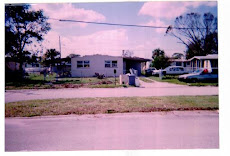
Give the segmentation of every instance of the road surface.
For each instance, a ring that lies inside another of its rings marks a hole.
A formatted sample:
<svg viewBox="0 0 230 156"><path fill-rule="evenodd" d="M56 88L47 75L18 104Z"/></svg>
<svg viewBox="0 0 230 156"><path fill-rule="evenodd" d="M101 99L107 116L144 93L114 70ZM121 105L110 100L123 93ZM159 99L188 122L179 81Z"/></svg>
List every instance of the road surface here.
<svg viewBox="0 0 230 156"><path fill-rule="evenodd" d="M202 149L219 148L219 115L217 111L192 111L180 112L177 111L173 112L136 113L132 113L99 115L87 115L77 116L77 115L45 117L19 118L5 118L5 151L65 151L88 150L124 150L147 149Z"/></svg>
<svg viewBox="0 0 230 156"><path fill-rule="evenodd" d="M81 88L55 89L20 90L7 90L5 93L5 102L11 102L27 100L40 99L46 99L69 98L73 98L96 97L129 97L136 96L140 97L155 96L171 96L192 95L190 96L199 95L218 95L218 87L207 86L205 87L195 87L183 85L179 85L167 83L158 82L150 83L146 83L142 81L141 82L141 87L119 88Z"/></svg>

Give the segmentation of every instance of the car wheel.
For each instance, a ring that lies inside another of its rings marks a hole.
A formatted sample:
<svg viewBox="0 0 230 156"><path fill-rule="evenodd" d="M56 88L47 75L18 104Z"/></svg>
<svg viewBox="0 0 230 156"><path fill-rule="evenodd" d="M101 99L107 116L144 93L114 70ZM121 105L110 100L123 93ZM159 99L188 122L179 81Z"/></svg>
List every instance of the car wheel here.
<svg viewBox="0 0 230 156"><path fill-rule="evenodd" d="M197 79L191 79L192 84L193 83L196 83L197 81Z"/></svg>

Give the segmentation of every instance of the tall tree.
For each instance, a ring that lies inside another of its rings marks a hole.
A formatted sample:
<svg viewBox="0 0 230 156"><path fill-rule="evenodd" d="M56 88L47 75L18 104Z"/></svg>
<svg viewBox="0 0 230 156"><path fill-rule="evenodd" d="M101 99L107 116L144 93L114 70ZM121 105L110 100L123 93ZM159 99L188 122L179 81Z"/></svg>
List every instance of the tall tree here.
<svg viewBox="0 0 230 156"><path fill-rule="evenodd" d="M158 48L153 51L152 52L152 57L154 60L155 57L164 56L165 54L164 50L162 50L159 48Z"/></svg>
<svg viewBox="0 0 230 156"><path fill-rule="evenodd" d="M172 58L176 59L180 59L184 57L184 54L180 53L173 53L172 56Z"/></svg>
<svg viewBox="0 0 230 156"><path fill-rule="evenodd" d="M60 59L60 52L56 51L56 49L48 49L44 55L43 56L43 63L47 66L51 66L51 67L55 65L55 63L57 63Z"/></svg>
<svg viewBox="0 0 230 156"><path fill-rule="evenodd" d="M169 59L165 54L164 50L162 50L158 48L159 49L155 49L152 53L152 57L153 59L151 67L152 66L156 68L159 69L163 68L161 69L163 69L170 65L169 60Z"/></svg>
<svg viewBox="0 0 230 156"><path fill-rule="evenodd" d="M170 25L167 29L165 33L176 38L183 44L187 47L186 58L190 58L196 55L202 56L209 54L218 53L218 44L217 33L218 35L217 26L217 19L214 15L210 13L204 13L203 17L200 14L196 13L188 13L188 14L177 17L174 22L174 26Z"/></svg>
<svg viewBox="0 0 230 156"><path fill-rule="evenodd" d="M30 5L24 4L17 4L10 5L12 4L7 4L5 7L5 38L6 56L14 58L20 65L19 64L19 69L22 73L23 69L22 66L26 56L31 55L29 51L25 50L26 45L32 44L34 41L40 42L42 41L44 36L50 29L50 25L47 21L48 18L43 15L43 10L35 11L30 10Z"/></svg>

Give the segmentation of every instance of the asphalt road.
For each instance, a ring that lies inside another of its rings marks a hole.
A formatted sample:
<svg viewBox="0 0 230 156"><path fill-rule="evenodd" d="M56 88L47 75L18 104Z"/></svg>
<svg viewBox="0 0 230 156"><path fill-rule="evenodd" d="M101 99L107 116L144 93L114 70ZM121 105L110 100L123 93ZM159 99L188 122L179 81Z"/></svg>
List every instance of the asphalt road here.
<svg viewBox="0 0 230 156"><path fill-rule="evenodd" d="M5 118L5 151L65 151L88 150L123 150L146 149L202 149L219 148L219 114L215 111L188 111L184 112L166 112L144 113L112 114L102 115L84 115L80 116L74 115L65 116L21 118Z"/></svg>
<svg viewBox="0 0 230 156"><path fill-rule="evenodd" d="M218 87L207 86L205 87L196 87L166 83L158 82L150 83L146 83L142 81L141 83L141 87L119 88L81 88L77 89L72 88L64 89L50 89L28 90L7 90L5 93L5 102L11 102L27 100L40 99L46 99L69 98L74 98L95 97L129 97L136 96L140 97L155 96L170 96L191 95L191 96L198 95L218 95Z"/></svg>

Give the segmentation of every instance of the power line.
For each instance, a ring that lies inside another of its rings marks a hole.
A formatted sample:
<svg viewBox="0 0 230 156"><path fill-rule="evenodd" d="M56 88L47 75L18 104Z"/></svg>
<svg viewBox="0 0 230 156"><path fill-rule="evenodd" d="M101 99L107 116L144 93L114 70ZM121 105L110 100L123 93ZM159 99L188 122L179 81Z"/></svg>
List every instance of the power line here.
<svg viewBox="0 0 230 156"><path fill-rule="evenodd" d="M51 18L49 19L56 20L57 20L61 22L72 22L79 23L94 24L102 25L117 26L133 27L146 28L153 28L157 29L155 28L166 29L170 27L166 26L152 26L142 25L126 24L111 23L99 22L86 21L78 20L71 20L59 19ZM204 28L189 28L183 27L185 28L176 27L172 27L170 28L177 29L206 29Z"/></svg>

